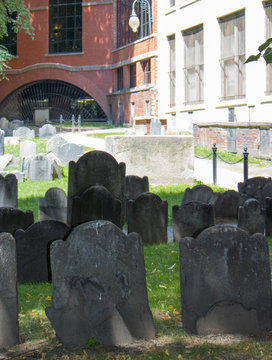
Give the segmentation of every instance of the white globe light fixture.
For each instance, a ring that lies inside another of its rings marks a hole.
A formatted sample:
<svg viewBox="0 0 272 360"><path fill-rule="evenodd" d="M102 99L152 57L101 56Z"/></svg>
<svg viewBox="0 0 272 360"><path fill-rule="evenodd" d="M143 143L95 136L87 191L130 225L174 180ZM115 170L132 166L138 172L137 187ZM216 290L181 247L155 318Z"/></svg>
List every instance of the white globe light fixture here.
<svg viewBox="0 0 272 360"><path fill-rule="evenodd" d="M131 28L133 32L137 32L138 29L140 24L140 21L137 15L136 14L134 7L131 14L131 15L129 19L129 25Z"/></svg>
<svg viewBox="0 0 272 360"><path fill-rule="evenodd" d="M137 32L140 25L140 21L135 11L135 6L136 2L139 2L142 9L147 9L148 14L148 18L149 34L151 34L151 21L152 23L151 10L149 0L134 0L133 4L132 5L132 10L131 15L129 19L129 25L133 32Z"/></svg>

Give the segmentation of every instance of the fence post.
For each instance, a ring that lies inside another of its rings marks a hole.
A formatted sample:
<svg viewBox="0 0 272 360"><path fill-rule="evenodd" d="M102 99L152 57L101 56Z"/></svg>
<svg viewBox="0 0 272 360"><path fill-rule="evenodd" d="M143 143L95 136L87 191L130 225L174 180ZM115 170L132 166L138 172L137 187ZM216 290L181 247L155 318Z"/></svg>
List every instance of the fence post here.
<svg viewBox="0 0 272 360"><path fill-rule="evenodd" d="M75 117L76 116L72 115L72 133L74 133L75 121Z"/></svg>
<svg viewBox="0 0 272 360"><path fill-rule="evenodd" d="M212 148L213 156L213 185L217 185L217 150L216 143L214 143Z"/></svg>
<svg viewBox="0 0 272 360"><path fill-rule="evenodd" d="M248 178L248 154L247 147L244 147L243 158L244 156L244 183Z"/></svg>
<svg viewBox="0 0 272 360"><path fill-rule="evenodd" d="M62 127L63 117L61 113L60 118L60 134L62 131Z"/></svg>
<svg viewBox="0 0 272 360"><path fill-rule="evenodd" d="M78 131L80 134L81 130L81 115L79 115L78 118Z"/></svg>

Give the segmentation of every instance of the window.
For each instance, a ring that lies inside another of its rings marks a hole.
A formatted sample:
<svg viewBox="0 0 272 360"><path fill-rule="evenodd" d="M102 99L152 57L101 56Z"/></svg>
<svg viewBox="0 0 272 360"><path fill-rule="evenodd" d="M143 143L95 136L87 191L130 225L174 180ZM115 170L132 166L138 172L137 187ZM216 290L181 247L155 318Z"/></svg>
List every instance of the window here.
<svg viewBox="0 0 272 360"><path fill-rule="evenodd" d="M271 38L272 36L272 1L271 1L263 3L265 7L266 21L266 39ZM266 68L266 89L267 93L272 93L272 64L268 64Z"/></svg>
<svg viewBox="0 0 272 360"><path fill-rule="evenodd" d="M184 44L184 60L185 68L184 66L185 86L185 104L193 104L202 103L204 99L204 91L203 80L204 70L203 47L203 25L195 27L183 32Z"/></svg>
<svg viewBox="0 0 272 360"><path fill-rule="evenodd" d="M132 64L130 66L130 88L132 88L136 87L136 63Z"/></svg>
<svg viewBox="0 0 272 360"><path fill-rule="evenodd" d="M151 72L150 59L146 60L142 62L143 76L143 83L146 84L150 84L151 82Z"/></svg>
<svg viewBox="0 0 272 360"><path fill-rule="evenodd" d="M121 67L117 69L117 90L122 90L123 88L123 67Z"/></svg>
<svg viewBox="0 0 272 360"><path fill-rule="evenodd" d="M175 0L170 0L170 7L175 6Z"/></svg>
<svg viewBox="0 0 272 360"><path fill-rule="evenodd" d="M176 74L175 55L175 35L173 35L168 37L169 53L169 89L170 93L169 100L169 106L171 107L175 106L175 90Z"/></svg>
<svg viewBox="0 0 272 360"><path fill-rule="evenodd" d="M13 30L11 21L10 23L9 21L7 24L7 35L2 38L0 42L0 44L5 46L11 55L16 56L17 54L17 33ZM16 13L13 13L11 17L9 18L16 19Z"/></svg>
<svg viewBox="0 0 272 360"><path fill-rule="evenodd" d="M50 35L49 42L49 52L52 53L78 52L82 51L82 1L78 0L50 0L49 11L49 27Z"/></svg>
<svg viewBox="0 0 272 360"><path fill-rule="evenodd" d="M150 18L149 20L148 12L140 2L135 3L135 11L140 20L140 24L138 32L134 33L129 26L129 20L132 10L132 5L134 0L117 0L116 14L117 32L117 41L116 46L119 47L123 46L142 38L151 35L152 29L149 28L149 23L152 24ZM152 1L150 0L150 6L152 9Z"/></svg>
<svg viewBox="0 0 272 360"><path fill-rule="evenodd" d="M244 11L242 11L220 19L219 21L221 32L221 57L220 61L221 65L221 93L222 99L240 98L245 96L245 64L244 66L245 58L245 20Z"/></svg>

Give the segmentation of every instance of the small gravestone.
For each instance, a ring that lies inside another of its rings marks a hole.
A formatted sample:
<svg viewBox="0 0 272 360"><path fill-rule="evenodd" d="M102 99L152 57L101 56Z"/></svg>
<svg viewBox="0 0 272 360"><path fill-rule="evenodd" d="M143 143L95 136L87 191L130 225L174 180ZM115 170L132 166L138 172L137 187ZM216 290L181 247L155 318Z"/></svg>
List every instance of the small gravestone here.
<svg viewBox="0 0 272 360"><path fill-rule="evenodd" d="M13 135L14 137L25 138L34 138L35 136L35 131L30 129L26 127L20 127L14 130L13 131Z"/></svg>
<svg viewBox="0 0 272 360"><path fill-rule="evenodd" d="M4 177L0 174L0 207L8 207L17 208L18 206L18 182L16 176L13 174L9 174Z"/></svg>
<svg viewBox="0 0 272 360"><path fill-rule="evenodd" d="M34 158L36 155L32 156L23 157L21 163L21 168L22 172L27 172L29 163L30 163L30 160Z"/></svg>
<svg viewBox="0 0 272 360"><path fill-rule="evenodd" d="M18 311L17 281L16 251L15 241L11 234L5 233L0 233L0 271L1 275L0 288L0 348L11 346L19 343L19 334Z"/></svg>
<svg viewBox="0 0 272 360"><path fill-rule="evenodd" d="M123 226L124 212L124 207L125 199L124 195L125 187L125 163L118 163L114 157L108 153L103 151L89 151L79 158L77 162L71 161L69 164L68 191L68 197L67 220L69 225L71 221L72 200L74 196L79 196L87 189L94 185L101 185L108 189L114 198L120 200L122 205L121 216L121 221Z"/></svg>
<svg viewBox="0 0 272 360"><path fill-rule="evenodd" d="M272 185L271 178L259 177L255 177L248 179L242 183L238 183L238 190L241 195L257 199L261 204L261 205L264 209L265 205L265 198L268 197L272 197Z"/></svg>
<svg viewBox="0 0 272 360"><path fill-rule="evenodd" d="M58 164L58 160L54 155L53 153L50 153L46 155L47 159L51 162L52 166L52 178L55 179L61 179L63 177L62 172ZM50 156L51 155L53 156Z"/></svg>
<svg viewBox="0 0 272 360"><path fill-rule="evenodd" d="M244 200L240 194L236 191L232 190L229 190L222 193L216 193L217 197L214 203L215 207L215 214L216 218L224 219L238 219L238 209L244 202Z"/></svg>
<svg viewBox="0 0 272 360"><path fill-rule="evenodd" d="M0 174L4 177L5 177L10 174L16 175L15 176L16 178L18 183L23 182L24 178L24 173L17 170L14 170L10 171L0 171Z"/></svg>
<svg viewBox="0 0 272 360"><path fill-rule="evenodd" d="M34 219L33 212L32 210L28 210L25 212L21 210L13 208L7 207L0 207L0 232L7 232L12 234L13 235L17 229L25 229L34 223Z"/></svg>
<svg viewBox="0 0 272 360"><path fill-rule="evenodd" d="M22 158L31 156L35 156L36 154L36 143L33 141L23 141L21 142L20 143L20 157Z"/></svg>
<svg viewBox="0 0 272 360"><path fill-rule="evenodd" d="M51 152L55 153L57 147L61 147L59 146L66 144L67 142L63 137L59 135L55 135L48 140L46 144L47 153Z"/></svg>
<svg viewBox="0 0 272 360"><path fill-rule="evenodd" d="M128 201L131 200L135 200L138 196L144 192L148 192L149 190L149 183L148 178L147 176L141 177L133 175L129 175L125 177L126 183L125 187L126 211L125 209L126 214L125 218L127 222L127 215Z"/></svg>
<svg viewBox="0 0 272 360"><path fill-rule="evenodd" d="M182 238L188 236L195 237L202 231L207 228L215 225L215 215L214 206L210 204L206 204L194 201L193 201L180 206L173 206L172 209L173 229L173 233L174 241L178 242Z"/></svg>
<svg viewBox="0 0 272 360"><path fill-rule="evenodd" d="M212 189L206 185L197 185L192 188L186 188L181 202L181 206L192 201L196 201L201 202L207 204L213 203L214 201L214 193Z"/></svg>
<svg viewBox="0 0 272 360"><path fill-rule="evenodd" d="M48 180L52 180L53 172L52 162L45 156L40 154L39 154L31 158L30 159L27 164L27 180L32 181Z"/></svg>
<svg viewBox="0 0 272 360"><path fill-rule="evenodd" d="M55 149L55 154L62 164L66 165L71 161L77 161L80 155L81 156L84 152L84 146L80 146L76 144L71 143L67 143L60 146Z"/></svg>
<svg viewBox="0 0 272 360"><path fill-rule="evenodd" d="M265 215L262 210L261 205L256 199L247 199L243 205L239 207L238 220L238 227L246 231L251 235L255 233L260 233L264 234L265 230Z"/></svg>
<svg viewBox="0 0 272 360"><path fill-rule="evenodd" d="M9 122L9 129L11 134L13 134L13 132L14 130L24 126L24 121L18 120L13 120Z"/></svg>
<svg viewBox="0 0 272 360"><path fill-rule="evenodd" d="M53 126L49 124L47 124L43 125L40 129L39 127L39 137L42 138L48 138L56 135L56 127Z"/></svg>
<svg viewBox="0 0 272 360"><path fill-rule="evenodd" d="M2 130L4 131L4 136L6 137L10 137L11 136L11 132L9 128L4 128L3 126Z"/></svg>
<svg viewBox="0 0 272 360"><path fill-rule="evenodd" d="M168 213L168 205L167 201L162 201L158 195L151 193L147 192L142 194L134 200L130 200L128 204L128 232L136 232L140 234L144 244L148 244L161 243L167 242L167 235Z"/></svg>
<svg viewBox="0 0 272 360"><path fill-rule="evenodd" d="M4 155L4 141L5 133L4 131L0 129L0 156Z"/></svg>
<svg viewBox="0 0 272 360"><path fill-rule="evenodd" d="M0 120L0 127L1 129L8 128L9 126L9 122L6 117L1 117Z"/></svg>
<svg viewBox="0 0 272 360"><path fill-rule="evenodd" d="M67 197L65 193L61 188L53 187L48 190L45 194L44 198L39 198L39 220L55 220L60 221L66 223L67 219Z"/></svg>
<svg viewBox="0 0 272 360"><path fill-rule="evenodd" d="M62 222L51 220L45 220L34 223L25 230L20 229L16 231L14 236L16 241L17 265L18 281L22 283L25 282L46 282L51 281L50 250L50 244L56 240L63 240L69 232L69 227Z"/></svg>
<svg viewBox="0 0 272 360"><path fill-rule="evenodd" d="M116 225L116 226L121 227L121 204L120 200L114 198L112 194L103 186L99 185L94 185L89 188L82 193L81 196L74 196L73 199L72 207L71 226L73 227L78 225L84 222L96 220L105 220L110 221Z"/></svg>
<svg viewBox="0 0 272 360"><path fill-rule="evenodd" d="M150 135L161 135L161 130L162 126L161 125L161 121L157 118L152 118L150 124Z"/></svg>
<svg viewBox="0 0 272 360"><path fill-rule="evenodd" d="M56 335L65 346L84 346L89 339L93 338L103 345L119 345L131 343L137 340L154 338L155 332L152 315L148 304L144 258L142 243L139 235L135 233L126 236L120 229L110 222L104 221L95 221L82 224L73 229L66 241L56 241L51 246L51 261L53 290L51 306L46 308L46 314L56 332Z"/></svg>
<svg viewBox="0 0 272 360"><path fill-rule="evenodd" d="M255 234L250 237L245 231L230 225L218 225L202 231L197 238L187 237L180 240L180 273L182 320L183 326L186 331L202 335L232 333L261 334L271 329L271 284L268 243L265 237L261 234Z"/></svg>

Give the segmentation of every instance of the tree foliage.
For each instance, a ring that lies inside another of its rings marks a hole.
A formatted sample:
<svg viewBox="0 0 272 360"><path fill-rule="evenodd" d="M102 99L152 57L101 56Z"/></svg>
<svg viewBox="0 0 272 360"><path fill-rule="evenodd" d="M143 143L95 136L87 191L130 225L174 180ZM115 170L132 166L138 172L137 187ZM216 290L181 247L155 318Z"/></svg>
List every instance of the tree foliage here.
<svg viewBox="0 0 272 360"><path fill-rule="evenodd" d="M250 55L246 61L245 63L253 62L254 61L258 61L262 56L266 62L268 64L272 63L272 50L271 46L272 42L272 38L268 38L265 43L261 44L258 48L258 52L259 51L256 55Z"/></svg>
<svg viewBox="0 0 272 360"><path fill-rule="evenodd" d="M34 33L33 28L30 21L31 15L30 11L26 7L23 0L0 0L0 42L7 34L8 24L11 24L12 28L16 33L21 30L23 30L32 37ZM8 52L7 48L0 44L0 79L5 77L5 70L8 69L8 62L14 57Z"/></svg>

